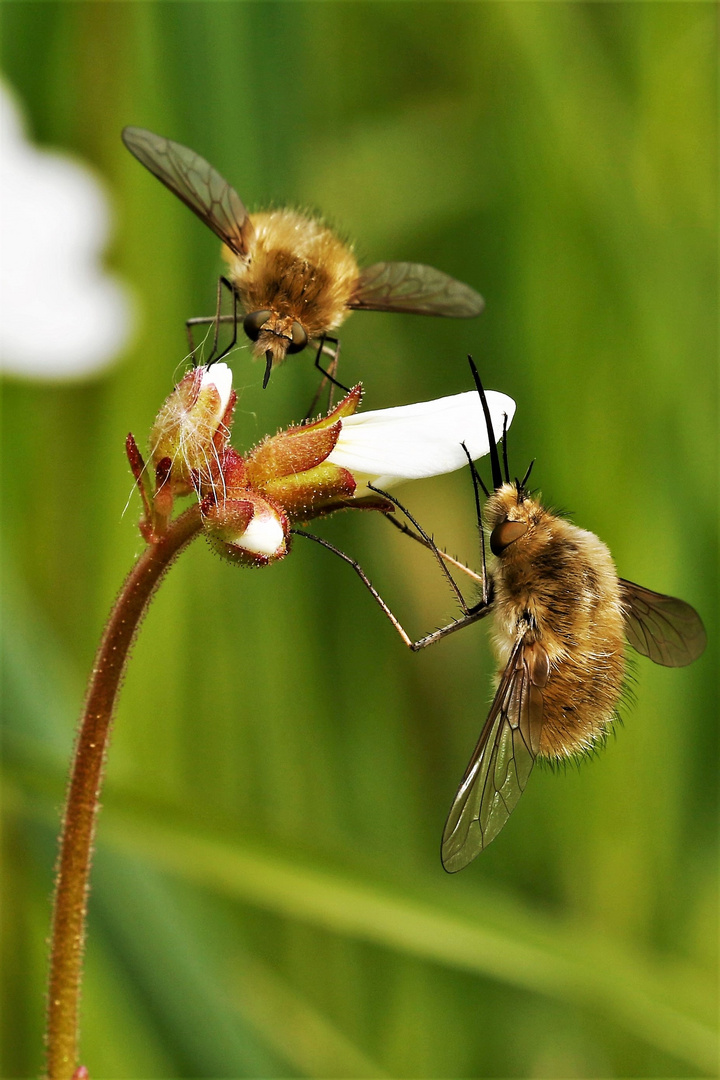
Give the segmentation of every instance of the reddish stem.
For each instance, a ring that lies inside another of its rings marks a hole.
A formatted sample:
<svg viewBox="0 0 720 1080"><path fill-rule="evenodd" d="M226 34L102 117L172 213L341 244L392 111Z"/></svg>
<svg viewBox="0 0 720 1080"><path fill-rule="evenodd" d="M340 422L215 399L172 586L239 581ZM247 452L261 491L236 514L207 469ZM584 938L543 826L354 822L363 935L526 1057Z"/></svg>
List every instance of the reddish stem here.
<svg viewBox="0 0 720 1080"><path fill-rule="evenodd" d="M202 523L199 505L194 505L170 524L165 534L156 542L147 547L130 573L114 605L96 656L79 730L60 839L60 850L54 907L49 986L47 1042L47 1080L71 1080L76 1073L78 1042L78 1017L91 855L104 763L113 714L130 649L148 605L163 576L182 549L199 533Z"/></svg>

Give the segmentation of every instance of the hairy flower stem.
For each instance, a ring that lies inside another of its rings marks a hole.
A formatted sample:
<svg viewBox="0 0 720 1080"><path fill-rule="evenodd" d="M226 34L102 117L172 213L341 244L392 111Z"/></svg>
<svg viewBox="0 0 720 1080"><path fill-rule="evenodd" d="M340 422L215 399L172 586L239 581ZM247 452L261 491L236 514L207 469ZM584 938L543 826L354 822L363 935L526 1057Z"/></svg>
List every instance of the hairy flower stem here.
<svg viewBox="0 0 720 1080"><path fill-rule="evenodd" d="M50 968L47 1039L47 1080L71 1080L75 1071L78 1051L78 1018L91 854L105 758L113 714L130 649L152 596L163 576L182 549L199 534L202 523L199 505L194 505L170 524L158 542L148 545L130 573L114 605L95 659L77 741L60 838L60 850L54 908Z"/></svg>

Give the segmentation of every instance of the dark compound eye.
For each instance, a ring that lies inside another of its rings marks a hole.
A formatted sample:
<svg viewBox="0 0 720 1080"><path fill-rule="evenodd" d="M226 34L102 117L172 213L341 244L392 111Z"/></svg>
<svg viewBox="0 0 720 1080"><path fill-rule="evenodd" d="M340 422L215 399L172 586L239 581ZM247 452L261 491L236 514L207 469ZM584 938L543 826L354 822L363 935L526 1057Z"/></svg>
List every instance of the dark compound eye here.
<svg viewBox="0 0 720 1080"><path fill-rule="evenodd" d="M523 522L506 520L496 526L491 533L490 542L491 551L497 556L501 555L507 547L526 533L529 526Z"/></svg>
<svg viewBox="0 0 720 1080"><path fill-rule="evenodd" d="M304 328L298 321L294 321L291 333L291 343L288 347L287 352L291 354L300 352L305 348L308 342L308 335Z"/></svg>
<svg viewBox="0 0 720 1080"><path fill-rule="evenodd" d="M253 312L247 314L243 321L243 327L246 334L250 340L254 342L258 340L261 329L271 316L271 311L267 310L262 310Z"/></svg>

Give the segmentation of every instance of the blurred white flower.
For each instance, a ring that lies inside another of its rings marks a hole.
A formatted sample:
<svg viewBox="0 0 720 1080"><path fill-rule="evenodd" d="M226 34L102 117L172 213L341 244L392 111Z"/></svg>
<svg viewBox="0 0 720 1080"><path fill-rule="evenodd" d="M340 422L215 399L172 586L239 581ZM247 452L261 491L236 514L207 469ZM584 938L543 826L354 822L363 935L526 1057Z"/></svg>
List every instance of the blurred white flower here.
<svg viewBox="0 0 720 1080"><path fill-rule="evenodd" d="M490 452L485 421L478 393L473 391L406 406L356 414L342 418L342 428L336 444L327 460L350 471L358 483L355 498L368 493L362 486L369 481L382 489L408 480L424 478L454 471L468 464L462 442L474 460ZM502 438L504 425L509 427L515 412L515 401L501 392L486 391L496 441Z"/></svg>
<svg viewBox="0 0 720 1080"><path fill-rule="evenodd" d="M35 148L26 138L18 105L6 87L0 83L0 314L0 363L5 371L16 375L52 379L84 376L105 368L119 353L127 339L130 324L128 295L118 282L102 268L101 254L109 230L108 200L91 170L67 157Z"/></svg>

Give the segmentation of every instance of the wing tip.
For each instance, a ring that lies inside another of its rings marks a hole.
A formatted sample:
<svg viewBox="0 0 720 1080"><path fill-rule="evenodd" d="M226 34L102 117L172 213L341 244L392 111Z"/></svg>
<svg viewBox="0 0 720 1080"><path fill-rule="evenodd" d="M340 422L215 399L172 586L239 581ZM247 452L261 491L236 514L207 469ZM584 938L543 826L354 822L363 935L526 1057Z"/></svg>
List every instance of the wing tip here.
<svg viewBox="0 0 720 1080"><path fill-rule="evenodd" d="M469 294L468 299L468 305L471 310L466 314L457 317L468 318L472 318L477 317L482 314L485 309L486 305L484 297L471 287L467 286Z"/></svg>
<svg viewBox="0 0 720 1080"><path fill-rule="evenodd" d="M468 866L484 850L485 844L476 845L468 842L468 837L459 844L452 834L445 832L442 837L440 856L443 869L450 875L454 875Z"/></svg>
<svg viewBox="0 0 720 1080"><path fill-rule="evenodd" d="M143 136L151 133L145 129L134 125L125 125L121 131L121 138L124 144L127 146L132 142Z"/></svg>
<svg viewBox="0 0 720 1080"><path fill-rule="evenodd" d="M469 858L462 857L462 853L457 851L445 853L444 846L441 850L441 863L444 870L448 875L454 875L466 867L475 858L475 854Z"/></svg>

